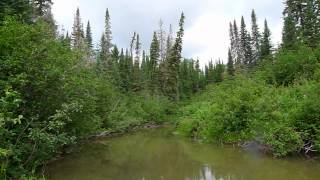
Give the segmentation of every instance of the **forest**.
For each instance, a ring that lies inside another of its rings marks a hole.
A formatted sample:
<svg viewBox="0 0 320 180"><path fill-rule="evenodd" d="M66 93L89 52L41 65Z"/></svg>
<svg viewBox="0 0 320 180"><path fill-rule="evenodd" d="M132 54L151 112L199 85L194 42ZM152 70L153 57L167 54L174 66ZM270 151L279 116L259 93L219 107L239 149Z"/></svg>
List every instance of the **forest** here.
<svg viewBox="0 0 320 180"><path fill-rule="evenodd" d="M283 15L284 22L282 36L282 43L278 46L273 45L267 19L263 27L259 27L257 14L253 9L250 21L251 27L247 25L244 17L238 22L231 20L229 29L230 39L230 46L227 60L210 61L202 68L199 59L182 57L185 20L189 20L183 12L177 22L178 30L174 33L172 28L165 30L160 22L159 28L153 32L151 45L148 51L142 49L139 32L132 32L132 38L128 40L128 48L120 48L113 42L112 27L112 14L107 8L105 14L105 28L97 49L93 43L92 24L82 21L81 8L76 10L72 31L64 33L59 31L51 10L52 0L1 0L0 5L0 179L35 179L40 168L58 156L62 156L71 148L102 132L113 133L125 133L148 124L170 124L175 127L177 134L210 143L239 145L243 147L252 142L258 143L263 151L278 158L300 154L317 155L320 150L320 54L320 2L316 0L286 0Z"/></svg>

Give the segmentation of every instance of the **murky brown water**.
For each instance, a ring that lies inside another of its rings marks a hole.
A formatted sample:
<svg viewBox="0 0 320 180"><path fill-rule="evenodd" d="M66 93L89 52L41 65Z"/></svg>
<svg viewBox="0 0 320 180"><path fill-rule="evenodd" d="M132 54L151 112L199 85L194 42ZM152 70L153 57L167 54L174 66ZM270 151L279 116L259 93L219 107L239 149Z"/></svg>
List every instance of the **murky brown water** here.
<svg viewBox="0 0 320 180"><path fill-rule="evenodd" d="M79 152L68 156L61 160L55 162L48 166L46 171L48 179L57 180L234 180L316 180L320 180L320 160L314 160L303 158L276 159L257 153L247 152L237 148L227 147L219 147L212 145L204 144L173 136L169 129L158 129L156 130L146 130L121 137L113 138L107 138L93 142L84 146Z"/></svg>

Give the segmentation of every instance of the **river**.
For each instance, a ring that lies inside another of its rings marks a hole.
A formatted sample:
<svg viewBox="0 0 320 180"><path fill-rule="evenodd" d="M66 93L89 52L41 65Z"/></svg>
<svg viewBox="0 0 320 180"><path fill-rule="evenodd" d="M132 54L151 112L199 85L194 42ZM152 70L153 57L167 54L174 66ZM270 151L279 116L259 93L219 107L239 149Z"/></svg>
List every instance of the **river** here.
<svg viewBox="0 0 320 180"><path fill-rule="evenodd" d="M198 142L172 135L172 131L168 128L158 129L144 130L119 137L100 139L82 146L80 150L48 165L45 172L47 179L52 180L234 180L320 180L320 160L309 159L302 157L298 157L282 159L278 159L256 152L249 152L241 149L228 146L222 147Z"/></svg>

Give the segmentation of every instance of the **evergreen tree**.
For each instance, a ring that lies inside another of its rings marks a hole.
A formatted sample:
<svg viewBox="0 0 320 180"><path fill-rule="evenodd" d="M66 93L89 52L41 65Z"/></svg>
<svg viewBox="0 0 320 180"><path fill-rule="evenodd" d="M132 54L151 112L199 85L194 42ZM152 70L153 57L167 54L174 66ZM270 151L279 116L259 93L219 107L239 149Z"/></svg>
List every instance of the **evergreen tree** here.
<svg viewBox="0 0 320 180"><path fill-rule="evenodd" d="M213 77L213 82L218 83L222 82L224 79L225 66L224 65L221 61L220 59L217 64L215 66L212 73Z"/></svg>
<svg viewBox="0 0 320 180"><path fill-rule="evenodd" d="M246 25L243 17L242 15L241 21L240 38L240 48L241 54L240 52L241 58L241 63L246 66L251 65L253 60L252 48L251 43L251 37L246 28Z"/></svg>
<svg viewBox="0 0 320 180"><path fill-rule="evenodd" d="M167 36L166 47L166 58L167 60L170 54L170 51L173 45L173 31L172 26L170 23L168 38Z"/></svg>
<svg viewBox="0 0 320 180"><path fill-rule="evenodd" d="M293 49L295 46L297 42L297 33L294 20L292 16L288 15L284 17L284 26L282 34L282 47L285 49Z"/></svg>
<svg viewBox="0 0 320 180"><path fill-rule="evenodd" d="M83 51L85 47L85 40L84 34L83 25L81 21L80 12L79 8L77 8L76 13L74 20L72 36L72 46L74 50L81 50Z"/></svg>
<svg viewBox="0 0 320 180"><path fill-rule="evenodd" d="M228 58L227 69L228 73L230 76L234 76L235 75L234 62L232 56L230 48L228 51Z"/></svg>
<svg viewBox="0 0 320 180"><path fill-rule="evenodd" d="M138 33L136 37L135 50L135 61L139 62L140 61L141 47L140 37Z"/></svg>
<svg viewBox="0 0 320 180"><path fill-rule="evenodd" d="M120 53L118 47L115 45L111 52L112 67L111 72L112 70L112 82L119 87L121 86L120 79Z"/></svg>
<svg viewBox="0 0 320 180"><path fill-rule="evenodd" d="M107 58L108 60L108 55L106 47L107 41L106 43L105 33L103 33L101 37L100 44L100 48L98 60L98 68L100 72L104 72L107 71L108 67Z"/></svg>
<svg viewBox="0 0 320 180"><path fill-rule="evenodd" d="M86 29L86 41L88 46L91 51L93 47L92 33L91 30L90 22L88 21Z"/></svg>
<svg viewBox="0 0 320 180"><path fill-rule="evenodd" d="M233 28L234 44L234 48L231 50L234 52L232 52L235 64L236 64L237 68L239 68L241 64L241 56L242 58L241 49L241 45L240 40L238 27L236 22L234 19Z"/></svg>
<svg viewBox="0 0 320 180"><path fill-rule="evenodd" d="M147 56L144 50L143 49L142 55L141 70L141 80L142 86L145 90L146 89L146 85L148 80L148 71Z"/></svg>
<svg viewBox="0 0 320 180"><path fill-rule="evenodd" d="M239 56L240 54L239 60L241 63L242 64L246 64L247 62L245 55L247 44L248 44L247 39L248 33L246 29L246 26L243 15L241 19L240 37L240 47L239 52L240 50Z"/></svg>
<svg viewBox="0 0 320 180"><path fill-rule="evenodd" d="M260 48L261 36L259 30L259 28L257 22L257 18L254 10L252 10L251 18L252 30L251 28L252 46L253 60L253 64L257 64L260 58Z"/></svg>
<svg viewBox="0 0 320 180"><path fill-rule="evenodd" d="M237 46L236 48L236 43L234 29L233 25L230 21L229 28L230 44L231 50L230 48L231 57L232 59L236 59L237 55L236 52Z"/></svg>
<svg viewBox="0 0 320 180"><path fill-rule="evenodd" d="M270 56L272 51L271 52L272 47L271 42L271 33L268 27L268 24L266 19L264 22L264 29L261 45L261 59L266 58Z"/></svg>
<svg viewBox="0 0 320 180"><path fill-rule="evenodd" d="M168 84L168 88L167 92L169 96L170 97L174 100L178 101L180 97L179 92L179 85L178 81L179 77L179 64L180 66L182 48L184 31L184 25L185 17L183 12L181 16L179 23L179 30L177 33L177 37L173 46L171 49L169 58L168 59L168 72L169 76L167 86Z"/></svg>
<svg viewBox="0 0 320 180"><path fill-rule="evenodd" d="M141 84L140 79L140 56L141 46L139 34L137 34L136 38L135 51L135 55L133 69L133 90L136 91L140 90L141 89L140 82Z"/></svg>
<svg viewBox="0 0 320 180"><path fill-rule="evenodd" d="M149 81L150 79L149 83L151 91L153 92L155 91L158 84L158 74L157 69L159 61L160 55L159 42L157 37L157 33L155 32L154 31L153 38L151 43L150 52L149 74L150 73Z"/></svg>
<svg viewBox="0 0 320 180"><path fill-rule="evenodd" d="M317 28L317 24L316 7L315 0L305 0L305 7L302 16L304 20L302 21L304 22L302 30L302 35L304 39L305 44L312 48L316 48L319 42L319 33L317 30L320 28Z"/></svg>
<svg viewBox="0 0 320 180"><path fill-rule="evenodd" d="M112 44L112 38L111 23L110 16L108 8L106 11L105 20L105 37L106 41L105 48L108 56L109 54L110 56L111 49L113 45Z"/></svg>
<svg viewBox="0 0 320 180"><path fill-rule="evenodd" d="M198 58L195 63L194 72L194 84L193 88L194 86L194 90L193 92L195 93L199 91L200 89L200 77L201 73L200 66L200 62Z"/></svg>
<svg viewBox="0 0 320 180"><path fill-rule="evenodd" d="M136 40L137 33L135 31L131 39L130 44L130 54L132 58L133 56L133 52Z"/></svg>
<svg viewBox="0 0 320 180"><path fill-rule="evenodd" d="M166 56L166 33L163 27L163 22L160 18L159 24L158 37L159 44L160 56L160 62L164 61Z"/></svg>
<svg viewBox="0 0 320 180"><path fill-rule="evenodd" d="M32 13L32 7L29 2L31 1L27 0L3 0L1 1L0 2L0 27L2 23L2 22L6 16L14 16L23 22L31 23Z"/></svg>
<svg viewBox="0 0 320 180"><path fill-rule="evenodd" d="M127 79L127 73L126 58L124 52L124 51L122 48L120 53L119 60L119 73L120 89L125 92L126 92L128 91L127 82L128 84Z"/></svg>
<svg viewBox="0 0 320 180"><path fill-rule="evenodd" d="M111 57L111 52L113 44L112 43L111 20L110 22L110 18L109 11L107 8L105 18L105 28L103 33L101 37L100 43L99 60L100 61L98 65L98 66L102 66L99 69L103 70L110 79L112 77L113 65L113 61Z"/></svg>

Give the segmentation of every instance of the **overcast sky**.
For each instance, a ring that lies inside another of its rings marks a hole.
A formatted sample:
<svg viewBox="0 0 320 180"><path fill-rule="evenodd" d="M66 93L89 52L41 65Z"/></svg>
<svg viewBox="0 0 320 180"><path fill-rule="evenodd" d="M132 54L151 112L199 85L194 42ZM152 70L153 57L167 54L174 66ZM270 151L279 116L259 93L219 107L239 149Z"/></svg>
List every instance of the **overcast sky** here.
<svg viewBox="0 0 320 180"><path fill-rule="evenodd" d="M104 19L106 8L109 8L111 18L113 37L113 42L123 49L129 47L130 38L134 31L138 32L142 40L143 49L148 50L152 36L153 31L157 30L160 17L168 30L170 24L177 28L179 18L182 11L186 14L186 20L183 56L189 58L200 58L202 63L206 63L211 59L215 60L219 58L226 60L229 43L229 22L235 19L240 23L241 14L245 16L246 22L249 29L250 27L250 18L251 10L255 8L259 21L260 29L263 29L263 22L266 17L272 32L272 40L275 45L281 41L281 34L283 22L282 18L283 0L53 0L53 12L60 29L64 28L67 31L71 31L76 8L79 7L82 19L84 24L90 19L92 29L95 43L98 43L104 28Z"/></svg>

